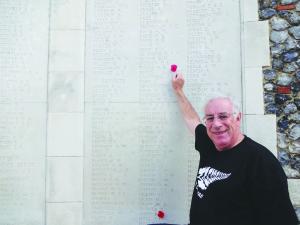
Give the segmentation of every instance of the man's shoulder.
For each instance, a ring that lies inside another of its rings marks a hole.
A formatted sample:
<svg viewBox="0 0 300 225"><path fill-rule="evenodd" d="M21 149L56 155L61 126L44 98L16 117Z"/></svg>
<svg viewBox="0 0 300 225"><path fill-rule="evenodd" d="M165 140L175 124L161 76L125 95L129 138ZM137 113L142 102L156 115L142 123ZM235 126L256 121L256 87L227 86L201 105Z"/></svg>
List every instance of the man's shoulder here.
<svg viewBox="0 0 300 225"><path fill-rule="evenodd" d="M265 161L272 164L275 163L277 166L279 162L277 158L268 148L247 136L245 134L245 146L249 154L252 155L253 159L255 159L259 161Z"/></svg>
<svg viewBox="0 0 300 225"><path fill-rule="evenodd" d="M259 154L266 153L271 153L271 151L266 147L260 143L252 139L246 135L244 135L245 137L245 146L247 146L247 148L255 153Z"/></svg>

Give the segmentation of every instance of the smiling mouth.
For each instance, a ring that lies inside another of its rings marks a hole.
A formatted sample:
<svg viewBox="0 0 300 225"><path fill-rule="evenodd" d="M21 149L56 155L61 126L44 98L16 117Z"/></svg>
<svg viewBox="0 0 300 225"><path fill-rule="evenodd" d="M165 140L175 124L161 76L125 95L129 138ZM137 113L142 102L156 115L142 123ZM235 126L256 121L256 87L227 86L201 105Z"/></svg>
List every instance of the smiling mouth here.
<svg viewBox="0 0 300 225"><path fill-rule="evenodd" d="M213 132L214 135L221 135L227 132L227 130L223 131Z"/></svg>

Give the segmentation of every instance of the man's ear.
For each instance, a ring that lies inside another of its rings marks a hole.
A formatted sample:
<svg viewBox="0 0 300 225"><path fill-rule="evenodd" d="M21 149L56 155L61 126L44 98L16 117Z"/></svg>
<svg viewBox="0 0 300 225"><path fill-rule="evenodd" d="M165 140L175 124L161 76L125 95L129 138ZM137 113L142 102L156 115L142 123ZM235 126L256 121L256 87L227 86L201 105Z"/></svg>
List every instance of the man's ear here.
<svg viewBox="0 0 300 225"><path fill-rule="evenodd" d="M241 112L239 112L236 117L236 120L240 122L241 122L241 118L242 116Z"/></svg>

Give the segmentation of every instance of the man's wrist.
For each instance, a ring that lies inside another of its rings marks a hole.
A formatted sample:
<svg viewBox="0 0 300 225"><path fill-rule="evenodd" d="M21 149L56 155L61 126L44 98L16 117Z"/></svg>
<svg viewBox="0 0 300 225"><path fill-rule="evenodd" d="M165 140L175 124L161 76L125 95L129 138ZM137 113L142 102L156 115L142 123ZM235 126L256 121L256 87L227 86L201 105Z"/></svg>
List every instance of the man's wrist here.
<svg viewBox="0 0 300 225"><path fill-rule="evenodd" d="M175 93L177 97L183 97L184 95L183 89L178 89L174 91L176 92Z"/></svg>

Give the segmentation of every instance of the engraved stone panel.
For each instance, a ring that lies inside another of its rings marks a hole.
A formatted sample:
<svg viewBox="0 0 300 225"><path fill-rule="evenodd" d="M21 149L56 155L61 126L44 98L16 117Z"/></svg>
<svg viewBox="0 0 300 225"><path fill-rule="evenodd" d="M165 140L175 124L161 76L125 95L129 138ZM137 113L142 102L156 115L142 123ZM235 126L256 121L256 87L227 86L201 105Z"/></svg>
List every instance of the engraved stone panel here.
<svg viewBox="0 0 300 225"><path fill-rule="evenodd" d="M45 154L46 120L46 106L44 103L24 104L0 104L1 109L0 114L0 179L1 186L0 189L0 225L40 225L44 223L45 181Z"/></svg>
<svg viewBox="0 0 300 225"><path fill-rule="evenodd" d="M177 63L186 78L186 93L196 107L200 110L204 99L213 93L220 92L230 93L241 101L240 9L238 0L223 1L200 1L190 0L175 2L170 0L134 1L126 2L119 0L106 1L102 0L89 0L87 4L87 18L85 72L85 107L85 151L84 174L84 225L126 225L130 224L139 225L162 222L169 223L188 223L189 204L199 158L194 148L193 138L184 126L171 86L170 64ZM162 209L166 215L164 219L159 219L155 213Z"/></svg>
<svg viewBox="0 0 300 225"><path fill-rule="evenodd" d="M85 151L84 186L84 208L85 220L84 224L92 225L93 224L129 224L138 219L138 214L135 210L138 209L138 180L139 168L137 162L138 154L139 150L138 145L139 140L138 136L137 121L138 116L137 111L138 109L137 104L122 104L118 103L112 104L103 104L95 105L90 103L86 105L86 119L85 123L86 129L85 144L86 142Z"/></svg>
<svg viewBox="0 0 300 225"><path fill-rule="evenodd" d="M46 111L48 38L49 14L48 12L49 0L35 1L29 1L17 0L13 1L5 0L1 0L0 3L0 225L40 225L45 223L45 160L46 126Z"/></svg>
<svg viewBox="0 0 300 225"><path fill-rule="evenodd" d="M48 0L32 1L14 0L16 1L2 0L0 2L0 78L0 102L8 102L33 101L37 102L46 101L47 60L48 52Z"/></svg>
<svg viewBox="0 0 300 225"><path fill-rule="evenodd" d="M97 1L92 0L87 2L86 50L86 59L85 72L86 80L85 97L86 101L112 101L117 102L121 101L134 102L138 101L138 86L139 82L138 71L139 58L138 39L139 35L138 28L139 24L138 5L138 0L128 2L124 1L107 1L103 0Z"/></svg>

